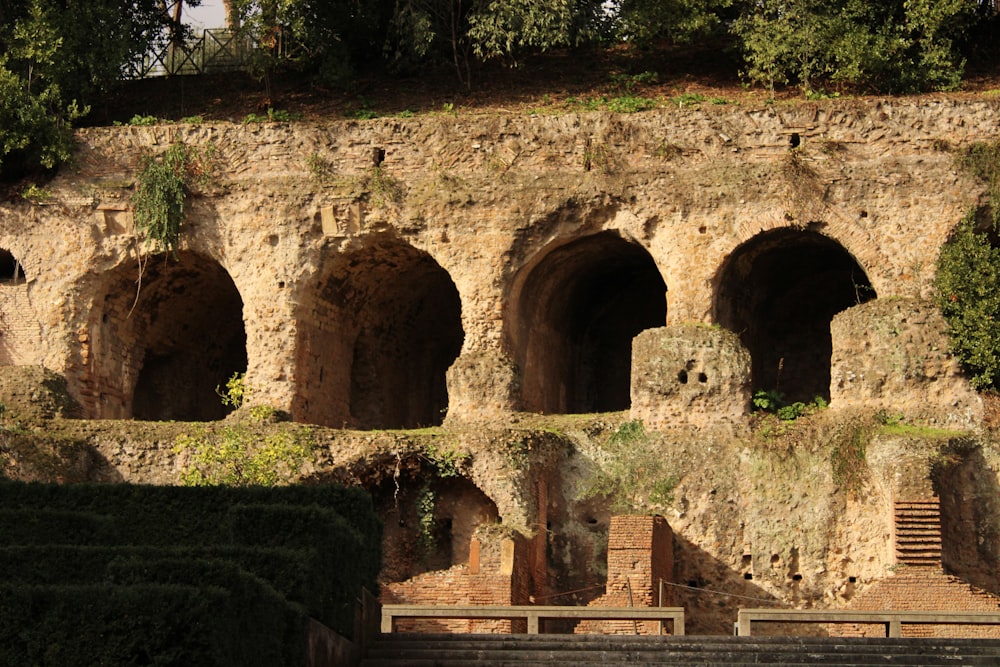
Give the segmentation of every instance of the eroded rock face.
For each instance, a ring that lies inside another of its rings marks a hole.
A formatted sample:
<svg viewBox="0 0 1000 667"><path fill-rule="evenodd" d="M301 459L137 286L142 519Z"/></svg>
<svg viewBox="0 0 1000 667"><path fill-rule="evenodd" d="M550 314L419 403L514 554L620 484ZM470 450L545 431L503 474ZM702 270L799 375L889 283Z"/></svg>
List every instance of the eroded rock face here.
<svg viewBox="0 0 1000 667"><path fill-rule="evenodd" d="M65 378L50 370L39 366L20 366L16 367L4 367L0 373L0 403L3 407L2 416L14 422L34 422L60 417L74 418L80 416L80 407L68 392Z"/></svg>
<svg viewBox="0 0 1000 667"><path fill-rule="evenodd" d="M81 130L76 170L65 170L50 184L51 206L5 202L0 208L0 251L12 276L0 279L0 364L42 364L62 374L87 417L132 417L160 395L143 389L143 375L166 384L187 383L195 375L172 368L171 356L188 359L192 367L242 367L242 357L187 350L171 341L184 335L208 344L220 341L219 324L243 321L223 343L245 337L247 381L264 401L303 421L372 427L432 424L483 404L518 406L547 413L626 409L629 401L628 341L642 329L686 323L719 324L736 332L752 354L753 388L788 390L790 400L825 393L826 320L836 310L869 297L928 297L937 249L979 195L980 186L958 171L944 144L958 147L997 136L996 110L979 102L871 100L758 109L712 107L632 115L468 116L293 124L169 126ZM181 251L197 275L156 285L153 257L144 283L138 278L137 241L128 204L141 157L180 141L203 153L212 178L189 197ZM517 382L484 402L477 387L460 381L447 391L445 375L457 355L474 355L457 366L469 370L488 358L514 362ZM175 329L153 321L155 303L170 302ZM224 284L233 296L215 306L198 293L219 292ZM386 151L378 171L371 164L372 148ZM413 394L422 398L404 409L396 399Z"/></svg>

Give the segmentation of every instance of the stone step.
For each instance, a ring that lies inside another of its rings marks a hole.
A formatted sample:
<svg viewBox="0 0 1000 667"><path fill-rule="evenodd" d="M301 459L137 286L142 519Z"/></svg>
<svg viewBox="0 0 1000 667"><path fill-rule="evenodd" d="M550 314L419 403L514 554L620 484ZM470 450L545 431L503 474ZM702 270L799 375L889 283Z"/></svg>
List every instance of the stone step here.
<svg viewBox="0 0 1000 667"><path fill-rule="evenodd" d="M897 537L922 536L936 536L940 538L941 532L940 528L937 526L916 526L908 525L897 528Z"/></svg>
<svg viewBox="0 0 1000 667"><path fill-rule="evenodd" d="M932 543L921 542L921 543L906 544L896 545L896 551L904 553L936 553L940 556L941 549Z"/></svg>
<svg viewBox="0 0 1000 667"><path fill-rule="evenodd" d="M660 647L699 649L706 647L723 647L796 649L833 648L842 651L917 646L924 650L977 650L1000 651L1000 639L860 637L796 636L779 636L757 635L746 637L723 635L652 636L644 635L507 634L419 633L394 633L390 635L380 635L378 644L405 647L420 647L431 643L438 646L494 646L498 647L527 646L546 648L569 645L604 648L611 647L637 648Z"/></svg>
<svg viewBox="0 0 1000 667"><path fill-rule="evenodd" d="M432 665L447 667L462 665L521 666L562 664L584 667L621 663L632 665L688 664L732 666L748 664L819 665L995 665L1000 664L1000 640L860 638L730 637L658 637L579 635L401 635L384 636L370 648L363 667L392 667Z"/></svg>
<svg viewBox="0 0 1000 667"><path fill-rule="evenodd" d="M529 647L445 649L436 646L410 649L382 647L375 647L368 652L369 660L392 659L432 659L446 657L451 660L488 660L513 659L516 655L525 659L542 658L570 662L583 659L591 660L614 661L617 656L634 660L639 659L650 660L666 658L677 660L692 658L738 661L752 655L757 662L775 662L784 659L799 659L817 663L843 661L848 655L855 664L868 664L884 661L887 654L895 656L930 655L970 658L977 657L997 659L1000 655L997 651L987 655L971 655L942 650L935 652L902 647L891 650L843 651L799 648L794 650L763 649L707 647L679 650L669 647L637 649L585 649L568 646L552 649Z"/></svg>

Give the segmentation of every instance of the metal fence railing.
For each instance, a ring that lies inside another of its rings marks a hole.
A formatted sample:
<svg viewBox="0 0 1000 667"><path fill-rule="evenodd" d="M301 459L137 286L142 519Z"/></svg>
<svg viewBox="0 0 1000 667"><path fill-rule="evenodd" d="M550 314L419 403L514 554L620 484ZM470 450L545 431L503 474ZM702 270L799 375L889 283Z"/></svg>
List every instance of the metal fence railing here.
<svg viewBox="0 0 1000 667"><path fill-rule="evenodd" d="M140 62L132 63L125 72L125 78L136 79L159 76L216 73L243 70L249 67L259 45L245 32L226 29L210 29L180 43L171 43L150 51ZM272 44L268 45L269 50L280 59L286 55L287 49L278 31Z"/></svg>

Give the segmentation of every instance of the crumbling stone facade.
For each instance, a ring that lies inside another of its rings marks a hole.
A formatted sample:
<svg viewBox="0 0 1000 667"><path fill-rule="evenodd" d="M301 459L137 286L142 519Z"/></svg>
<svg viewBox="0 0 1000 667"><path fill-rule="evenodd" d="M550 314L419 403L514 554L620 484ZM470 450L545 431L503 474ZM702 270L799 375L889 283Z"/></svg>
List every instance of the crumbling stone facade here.
<svg viewBox="0 0 1000 667"><path fill-rule="evenodd" d="M479 433L504 420L491 450L475 452L465 474L496 503L498 516L532 533L531 593L545 598L556 569L571 580L599 557L600 532L607 529L607 499L583 498L582 482L601 461L588 432L524 436L504 430L537 414L619 413L591 429L602 436L627 414L655 434L646 444L679 471L670 512L677 578L695 590L705 582L790 604L847 604L854 595L842 582L856 577L859 589L885 575L897 473L911 464L925 480L928 468L899 455L911 445L872 440L869 478L849 493L832 474L823 428L786 452L750 442L749 397L754 389L780 390L793 400L829 399L831 423L873 406L909 423L975 430L984 410L948 351L942 324L930 302L935 259L952 228L980 199L983 187L957 168L951 150L1000 136L996 103L921 99L840 101L760 108L710 106L625 115L603 113L550 116L468 115L301 124L217 124L85 129L79 132L76 164L45 185L53 195L48 204L0 203L0 366L42 366L64 377L76 418L211 421L225 415L214 389L244 370L253 403L271 405L302 424L369 430L346 443L329 434L308 473L318 480L346 468L400 464L399 450L370 455L382 429L444 425L461 449L490 440ZM136 235L129 205L142 156L177 142L203 151L211 177L189 196L180 250L175 257L154 253ZM100 438L101 479L176 481L170 438L154 444ZM968 512L987 545L1000 544L993 513L967 510L969 499L954 495L953 514ZM708 619L701 629L726 630L718 604L678 592L678 601ZM545 465L525 472L523 463L552 439L562 444ZM952 561L976 569L991 556L990 546ZM988 479L995 456L985 451L975 474ZM373 148L385 156L375 169Z"/></svg>
<svg viewBox="0 0 1000 667"><path fill-rule="evenodd" d="M852 346L828 321L835 313L865 300L928 297L937 249L981 191L939 146L959 147L997 134L993 105L975 102L871 100L760 109L712 108L630 115L594 114L537 117L475 116L338 123L135 127L81 130L76 170L66 170L50 184L51 205L5 204L0 208L0 252L25 277L0 283L1 360L9 364L41 364L65 375L86 417L212 419L217 415L181 403L201 403L222 378L244 370L258 397L304 422L370 428L426 425L496 409L570 413L626 409L631 403L630 342L641 330L689 323L718 324L735 332L750 353L753 387L782 388L792 398L831 395L829 350ZM210 153L213 178L191 198L179 259L154 256L141 263L127 202L141 156L181 141ZM966 396L943 420L968 421L977 409ZM838 375L834 403L861 400ZM370 162L373 147L385 152L377 171Z"/></svg>

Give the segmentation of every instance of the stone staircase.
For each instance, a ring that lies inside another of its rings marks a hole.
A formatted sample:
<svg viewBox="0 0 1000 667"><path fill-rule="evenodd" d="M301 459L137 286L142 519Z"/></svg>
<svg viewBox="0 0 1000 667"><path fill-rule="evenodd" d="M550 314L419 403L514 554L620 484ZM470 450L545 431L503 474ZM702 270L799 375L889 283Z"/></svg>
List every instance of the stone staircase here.
<svg viewBox="0 0 1000 667"><path fill-rule="evenodd" d="M462 667L466 666L529 667L544 665L568 665L574 667L593 667L617 664L640 665L716 665L730 667L765 664L779 665L870 665L955 666L1000 665L1000 640L800 637L646 636L598 635L504 635L406 634L381 635L370 647L361 667Z"/></svg>
<svg viewBox="0 0 1000 667"><path fill-rule="evenodd" d="M941 552L942 548L941 535L940 508L938 500L912 501L895 503L896 558L898 563L916 566L941 566Z"/></svg>

